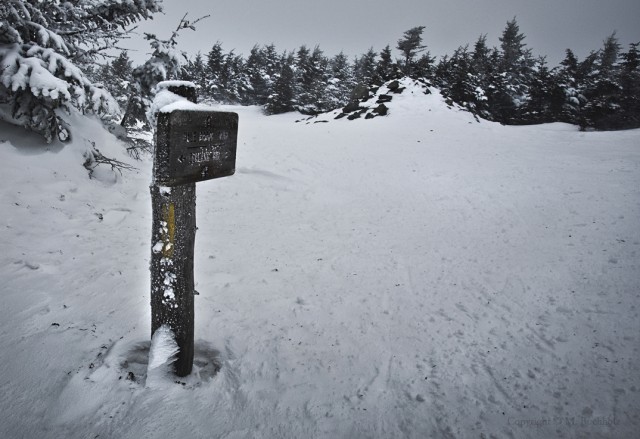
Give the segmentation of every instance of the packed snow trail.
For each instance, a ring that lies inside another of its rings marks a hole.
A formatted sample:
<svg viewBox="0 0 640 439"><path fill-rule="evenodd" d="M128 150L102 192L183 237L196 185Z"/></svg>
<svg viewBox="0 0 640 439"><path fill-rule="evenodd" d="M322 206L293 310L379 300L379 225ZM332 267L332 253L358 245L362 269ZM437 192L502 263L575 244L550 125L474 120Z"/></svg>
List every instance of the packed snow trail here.
<svg viewBox="0 0 640 439"><path fill-rule="evenodd" d="M640 428L638 297L640 293L640 131L584 133L564 124L512 128L475 120L467 113L447 108L437 93L427 96L411 89L390 106L390 116L370 120L293 123L300 115L262 116L259 109L234 107L240 114L237 172L233 177L198 184L196 255L196 372L178 383L144 386L149 344L150 161L138 163L140 174L128 173L113 183L88 179L73 148L29 156L24 148L3 144L1 161L6 182L0 195L2 222L0 341L4 371L0 383L1 437L200 438L353 438L447 438L632 437Z"/></svg>

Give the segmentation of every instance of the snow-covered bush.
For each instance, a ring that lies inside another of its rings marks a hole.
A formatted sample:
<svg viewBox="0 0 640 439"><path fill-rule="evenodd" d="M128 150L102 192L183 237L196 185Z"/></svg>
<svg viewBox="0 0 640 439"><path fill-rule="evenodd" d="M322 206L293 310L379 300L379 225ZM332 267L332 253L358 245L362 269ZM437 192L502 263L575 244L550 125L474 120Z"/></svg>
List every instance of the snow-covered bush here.
<svg viewBox="0 0 640 439"><path fill-rule="evenodd" d="M114 47L117 41L126 32L125 27L160 10L159 0L79 0L70 2L27 0L5 0L0 5L0 101L3 117L12 123L24 126L43 135L49 142L55 138L67 140L70 134L70 128L63 115L75 107L81 111L105 115L119 113L119 108L116 102L106 90L93 84L81 69L107 48Z"/></svg>
<svg viewBox="0 0 640 439"><path fill-rule="evenodd" d="M69 128L63 118L60 110L69 110L74 107L100 115L117 113L120 109L112 96L105 90L92 84L79 68L50 48L46 49L36 45L14 45L0 46L0 102L10 105L12 122L25 126L43 135L49 143L55 136L64 141L69 137Z"/></svg>

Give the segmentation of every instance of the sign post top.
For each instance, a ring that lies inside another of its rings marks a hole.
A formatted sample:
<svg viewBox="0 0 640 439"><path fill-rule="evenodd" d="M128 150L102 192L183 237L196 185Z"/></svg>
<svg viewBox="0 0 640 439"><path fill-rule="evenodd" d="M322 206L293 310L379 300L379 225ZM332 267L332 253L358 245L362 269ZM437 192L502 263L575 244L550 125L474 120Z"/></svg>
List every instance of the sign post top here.
<svg viewBox="0 0 640 439"><path fill-rule="evenodd" d="M172 186L203 181L233 175L235 171L235 162L237 145L238 117L237 113L212 111L190 110L174 110L168 113L158 112L156 149L154 157L154 183L163 186Z"/></svg>

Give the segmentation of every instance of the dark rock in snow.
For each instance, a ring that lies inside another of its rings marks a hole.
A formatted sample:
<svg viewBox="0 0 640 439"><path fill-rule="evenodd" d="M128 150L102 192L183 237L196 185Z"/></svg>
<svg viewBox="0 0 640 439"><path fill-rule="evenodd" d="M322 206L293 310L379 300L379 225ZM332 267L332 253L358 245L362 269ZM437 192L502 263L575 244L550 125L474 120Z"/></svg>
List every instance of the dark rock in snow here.
<svg viewBox="0 0 640 439"><path fill-rule="evenodd" d="M394 91L397 90L400 86L399 81L395 80L393 81L391 81L388 85L387 83L387 87L390 91Z"/></svg>
<svg viewBox="0 0 640 439"><path fill-rule="evenodd" d="M352 101L346 105L343 109L342 111L345 113L350 113L356 111L358 111L360 108L359 102L355 101Z"/></svg>
<svg viewBox="0 0 640 439"><path fill-rule="evenodd" d="M372 111L379 115L384 116L388 113L388 107L382 103L381 103Z"/></svg>
<svg viewBox="0 0 640 439"><path fill-rule="evenodd" d="M392 101L393 97L389 95L385 94L380 94L376 102L377 103L379 104L388 102Z"/></svg>
<svg viewBox="0 0 640 439"><path fill-rule="evenodd" d="M350 98L350 102L359 101L363 101L367 100L370 96L369 90L367 86L363 85L360 85L356 86L352 93Z"/></svg>

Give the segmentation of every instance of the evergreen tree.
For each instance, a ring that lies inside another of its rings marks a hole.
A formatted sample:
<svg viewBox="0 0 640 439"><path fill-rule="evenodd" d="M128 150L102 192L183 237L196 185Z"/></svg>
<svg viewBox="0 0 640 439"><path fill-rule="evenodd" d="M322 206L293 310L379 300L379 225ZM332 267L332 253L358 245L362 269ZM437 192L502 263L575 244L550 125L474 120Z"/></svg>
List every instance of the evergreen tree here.
<svg viewBox="0 0 640 439"><path fill-rule="evenodd" d="M325 102L324 107L328 110L334 109L348 104L350 94L355 85L354 73L347 57L343 52L341 52L333 58L330 63L330 69L331 73L327 85L325 92Z"/></svg>
<svg viewBox="0 0 640 439"><path fill-rule="evenodd" d="M621 55L622 61L620 68L620 79L621 93L622 97L620 101L621 109L621 127L628 128L636 128L640 127L640 54L638 49L639 43L635 43L630 45L629 51Z"/></svg>
<svg viewBox="0 0 640 439"><path fill-rule="evenodd" d="M472 73L471 58L466 45L455 50L450 59L446 56L442 58L438 66L439 85L444 96L447 98L449 105L455 102L466 107L468 103L474 100L472 87L474 85L469 83L469 77Z"/></svg>
<svg viewBox="0 0 640 439"><path fill-rule="evenodd" d="M486 34L484 34L479 36L478 40L475 42L474 47L472 54L472 63L474 70L477 74L482 76L486 78L491 74L493 70L492 65L490 60L491 50L486 44Z"/></svg>
<svg viewBox="0 0 640 439"><path fill-rule="evenodd" d="M263 54L265 67L265 71L266 75L269 79L269 84L273 85L275 78L279 73L281 68L280 57L278 54L274 45L270 44L264 48Z"/></svg>
<svg viewBox="0 0 640 439"><path fill-rule="evenodd" d="M532 77L534 61L529 50L523 42L525 37L520 31L515 18L508 22L500 38L501 50L498 54L496 50L491 54L499 68L489 77L488 94L492 117L503 123L512 123L521 122L518 112L519 108L527 102L529 87ZM494 56L499 55L497 60Z"/></svg>
<svg viewBox="0 0 640 439"><path fill-rule="evenodd" d="M578 108L572 122L578 124L581 128L592 127L593 123L589 117L587 107L589 100L590 90L594 88L597 81L598 71L597 62L600 52L592 51L584 60L577 62L574 81L575 85L574 95L569 97L569 100Z"/></svg>
<svg viewBox="0 0 640 439"><path fill-rule="evenodd" d="M404 32L403 38L399 39L397 43L397 47L402 53L404 57L404 64L403 68L405 76L411 76L413 67L413 61L416 55L426 49L426 46L422 46L422 34L426 26L418 26Z"/></svg>
<svg viewBox="0 0 640 439"><path fill-rule="evenodd" d="M171 79L178 79L180 74L181 58L187 59L186 54L176 50L177 38L180 32L185 29L195 30L195 24L206 17L199 18L192 22L186 19L187 15L185 14L174 31L167 40L162 40L153 34L145 34L145 38L149 41L153 51L151 56L143 65L136 67L133 71L133 92L129 100L126 112L120 124L125 127L131 127L141 122L145 127L149 127L153 115L147 114L150 107L154 88L159 82Z"/></svg>
<svg viewBox="0 0 640 439"><path fill-rule="evenodd" d="M244 58L240 55L236 55L232 49L225 57L220 79L220 83L222 102L229 103L237 103L241 101L241 97L245 94L250 87L249 80L244 73Z"/></svg>
<svg viewBox="0 0 640 439"><path fill-rule="evenodd" d="M381 85L382 81L378 73L376 61L377 54L371 47L368 51L355 61L354 66L354 75L356 84L365 86L367 87L375 85Z"/></svg>
<svg viewBox="0 0 640 439"><path fill-rule="evenodd" d="M435 57L431 57L429 52L426 52L415 62L412 73L412 77L417 78L425 78L430 79L433 75L435 67L434 65Z"/></svg>
<svg viewBox="0 0 640 439"><path fill-rule="evenodd" d="M585 94L587 101L583 109L583 122L585 126L606 129L619 128L620 117L617 113L620 108L621 94L622 89L618 81L618 69L617 63L620 46L614 32L603 42L603 47L598 53L595 59L592 80L585 89Z"/></svg>
<svg viewBox="0 0 640 439"><path fill-rule="evenodd" d="M437 80L443 94L450 106L454 102L475 114L481 114L484 110L484 105L487 98L479 84L477 75L474 68L473 61L473 55L468 51L468 47L464 46L457 49L450 59L446 56L442 58L436 69Z"/></svg>
<svg viewBox="0 0 640 439"><path fill-rule="evenodd" d="M525 48L526 44L524 43L525 35L521 33L515 17L512 21L508 21L502 35L499 39L501 43L502 56L500 65L501 71L516 74L520 74L523 68L529 67L531 63L530 50Z"/></svg>
<svg viewBox="0 0 640 439"><path fill-rule="evenodd" d="M207 55L205 72L206 74L206 84L205 89L207 97L212 100L220 102L224 100L223 86L222 86L221 81L225 60L225 56L222 49L222 45L220 42L216 42L208 53Z"/></svg>
<svg viewBox="0 0 640 439"><path fill-rule="evenodd" d="M128 55L128 51L122 51L111 63L111 71L114 76L121 79L126 80L130 79L133 69L132 65L132 61Z"/></svg>
<svg viewBox="0 0 640 439"><path fill-rule="evenodd" d="M380 53L380 57L377 63L376 67L376 71L377 75L382 83L398 77L397 66L392 58L392 53L391 49L388 44Z"/></svg>
<svg viewBox="0 0 640 439"><path fill-rule="evenodd" d="M201 52L197 52L197 53L193 60L189 60L182 70L180 79L193 82L196 86L199 95L203 98L207 87L206 65Z"/></svg>
<svg viewBox="0 0 640 439"><path fill-rule="evenodd" d="M565 57L558 68L555 73L555 84L558 90L553 96L559 102L554 102L555 113L555 120L570 123L578 123L581 107L586 103L586 99L582 93L581 87L579 83L579 66L578 59L570 49L567 49Z"/></svg>
<svg viewBox="0 0 640 439"><path fill-rule="evenodd" d="M268 97L272 94L276 79L280 74L281 69L280 56L278 54L274 45L272 44L264 47L260 50L260 62L261 66L259 70L261 77L260 79L256 78L253 84L253 97L252 104L264 105L268 102Z"/></svg>
<svg viewBox="0 0 640 439"><path fill-rule="evenodd" d="M328 61L324 56L322 51L317 45L311 53L305 46L301 46L297 53L296 66L297 87L296 100L296 109L304 114L316 114L324 110L321 106L322 98L326 84L326 74Z"/></svg>
<svg viewBox="0 0 640 439"><path fill-rule="evenodd" d="M472 70L474 74L474 80L476 84L474 92L476 96L475 107L475 113L484 118L491 119L491 113L489 109L488 97L491 90L491 80L497 68L496 60L498 56L497 50L491 50L486 44L486 35L484 34L479 36L474 44L474 48L471 57Z"/></svg>
<svg viewBox="0 0 640 439"><path fill-rule="evenodd" d="M276 75L273 92L268 98L265 108L266 114L278 114L293 111L296 103L295 98L295 77L293 68L295 62L292 54L283 54L280 63L281 68L280 72Z"/></svg>
<svg viewBox="0 0 640 439"><path fill-rule="evenodd" d="M12 122L39 133L49 141L55 138L66 140L69 136L69 125L64 119L64 112L74 107L84 112L94 112L100 115L116 115L119 110L118 105L106 90L96 86L80 68L89 65L107 48L112 48L126 32L126 27L132 23L146 18L161 9L157 0L123 3L115 0L62 2L55 1L39 2L24 0L13 0L0 3L0 105L9 106Z"/></svg>
<svg viewBox="0 0 640 439"><path fill-rule="evenodd" d="M601 72L608 73L614 69L618 60L618 57L621 47L616 36L616 32L613 32L603 43L603 47L600 53L599 60L599 65Z"/></svg>
<svg viewBox="0 0 640 439"><path fill-rule="evenodd" d="M562 92L556 84L554 75L547 66L545 57L541 57L536 62L529 86L529 95L528 99L521 109L521 123L546 123L554 121L558 112L561 111L563 98Z"/></svg>
<svg viewBox="0 0 640 439"><path fill-rule="evenodd" d="M271 81L266 71L266 59L264 51L258 45L254 45L246 62L244 74L247 76L249 83L249 92L245 94L243 101L246 104L253 104L264 105L270 93Z"/></svg>
<svg viewBox="0 0 640 439"><path fill-rule="evenodd" d="M127 103L130 91L130 87L133 80L132 75L133 70L132 61L129 57L127 51L122 51L112 62L104 65L101 69L100 81L117 101L120 106L124 107Z"/></svg>

